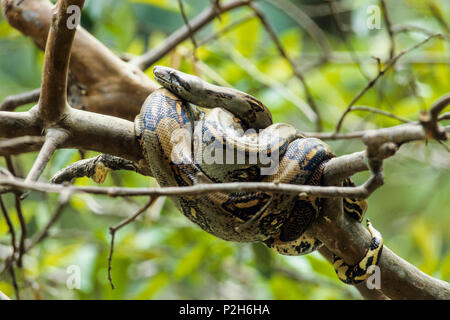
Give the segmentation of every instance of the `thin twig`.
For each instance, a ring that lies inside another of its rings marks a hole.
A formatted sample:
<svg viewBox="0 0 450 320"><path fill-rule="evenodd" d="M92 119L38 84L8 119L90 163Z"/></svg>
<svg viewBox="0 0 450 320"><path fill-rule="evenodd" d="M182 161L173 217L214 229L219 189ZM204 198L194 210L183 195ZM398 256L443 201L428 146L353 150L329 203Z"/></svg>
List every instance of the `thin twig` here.
<svg viewBox="0 0 450 320"><path fill-rule="evenodd" d="M221 21L221 17L220 0L210 0L211 5L216 14L216 18L220 21Z"/></svg>
<svg viewBox="0 0 450 320"><path fill-rule="evenodd" d="M80 193L101 194L109 196L154 196L195 195L199 196L207 192L259 191L286 193L305 193L309 195L314 195L326 198L341 197L365 198L371 193L366 187L368 182L358 187L332 187L300 185L267 183L261 182L229 183L207 184L200 184L192 186L184 187L146 188L89 187L77 186L66 186L37 182L31 182L27 183L22 179L15 178L10 176L0 176L0 186L10 187L14 189L21 189L45 192L59 193L69 191L75 193ZM367 130L362 137L365 144L369 146L379 147L388 142L399 145L412 141L425 139L425 134L421 124L406 124L393 127L375 130ZM350 175L365 169L364 168L348 174ZM450 131L450 127L444 127L446 132ZM382 149L379 154L384 156ZM343 169L340 167L335 170Z"/></svg>
<svg viewBox="0 0 450 320"><path fill-rule="evenodd" d="M185 25L174 32L162 43L158 46L141 56L131 60L130 63L139 67L139 69L144 70L152 65L185 40L211 22L217 15L217 7L208 7L200 13L200 14L190 21L191 30ZM236 8L248 5L252 0L231 0L221 4L219 8L221 13L227 12Z"/></svg>
<svg viewBox="0 0 450 320"><path fill-rule="evenodd" d="M58 201L58 205L56 209L52 215L50 219L40 233L35 236L31 241L27 247L26 251L32 250L31 249L41 242L48 236L50 228L55 224L60 217L64 211L64 210L70 199L70 192L68 193L62 193L59 198Z"/></svg>
<svg viewBox="0 0 450 320"><path fill-rule="evenodd" d="M394 33L392 29L392 25L387 7L386 2L385 0L380 0L381 5L383 13L383 15L386 25L388 33L390 39L390 43L389 58L393 59L395 52L395 44Z"/></svg>
<svg viewBox="0 0 450 320"><path fill-rule="evenodd" d="M27 230L26 223L22 210L21 201L19 195L16 194L14 195L15 199L15 205L19 222L21 230L21 233L19 243L18 252L17 265L22 268L22 259L25 252L25 242L27 235Z"/></svg>
<svg viewBox="0 0 450 320"><path fill-rule="evenodd" d="M232 46L225 42L221 42L220 46L229 53L230 57L243 69L250 75L254 78L258 79L258 81L269 87L275 91L279 92L280 96L284 98L289 101L301 111L309 120L315 124L317 123L317 115L307 102L303 100L296 94L290 90L287 86L276 81L272 77L261 72L255 64L244 56Z"/></svg>
<svg viewBox="0 0 450 320"><path fill-rule="evenodd" d="M9 216L9 214L5 206L1 194L0 197L0 207L4 218L9 230L9 232L11 236L11 245L13 250L12 255L12 257L14 257L17 251L16 240L15 231L11 220Z"/></svg>
<svg viewBox="0 0 450 320"><path fill-rule="evenodd" d="M133 221L148 209L154 202L157 198L158 197L150 197L150 198L146 204L134 214L128 218L124 220L117 225L109 228L109 230L111 237L110 250L108 260L108 279L110 283L112 289L116 289L113 283L111 274L112 266L112 260L114 249L114 245L115 235L118 230L127 225Z"/></svg>
<svg viewBox="0 0 450 320"><path fill-rule="evenodd" d="M300 26L306 30L306 31L317 44L320 50L321 58L322 61L327 61L330 56L330 46L326 37L324 33L316 23L305 13L297 6L293 3L289 1L285 0L264 0L267 2L281 10L295 22Z"/></svg>
<svg viewBox="0 0 450 320"><path fill-rule="evenodd" d="M27 231L26 222L22 211L22 207L20 197L18 193L14 193L15 205L16 211L20 226L21 232L19 242L18 252L17 265L22 268L22 258L25 251L25 242L27 235ZM12 177L17 177L16 171L10 157L6 155L5 159L9 171L12 175ZM13 257L11 261L12 262L14 261L15 257Z"/></svg>
<svg viewBox="0 0 450 320"><path fill-rule="evenodd" d="M342 115L338 121L334 131L336 135L340 130L344 119L346 115L350 112L352 107L369 89L373 87L376 83L386 72L390 70L401 57L419 47L423 45L433 38L442 37L442 34L435 34L428 37L424 40L409 48L402 51L387 62L387 65L382 70L378 72L377 76L370 81L352 100L349 104L346 110Z"/></svg>
<svg viewBox="0 0 450 320"><path fill-rule="evenodd" d="M210 41L217 40L219 37L224 35L232 30L237 27L247 22L252 19L256 16L255 13L251 13L247 15L238 19L237 19L224 27L220 30L211 34L203 39L202 39L197 43L199 47L203 46L210 42Z"/></svg>
<svg viewBox="0 0 450 320"><path fill-rule="evenodd" d="M395 119L404 123L410 123L413 121L408 119L397 115L390 112L374 108L366 106L352 106L350 110L351 111L365 111L382 115Z"/></svg>
<svg viewBox="0 0 450 320"><path fill-rule="evenodd" d="M190 38L194 48L193 49L193 56L195 61L198 60L196 56L196 51L198 47L197 43L195 39L194 33L192 29L189 21L186 15L184 7L183 0L178 0L178 2L181 14L184 22L188 30ZM217 15L217 6L212 5L216 13ZM220 17L220 12L219 15Z"/></svg>
<svg viewBox="0 0 450 320"><path fill-rule="evenodd" d="M441 127L438 122L439 116L443 109L450 104L450 94L446 94L439 99L431 106L429 111L422 111L419 115L419 122L423 127L426 133L426 138L432 138L438 141L445 140L448 138L447 133L444 128ZM449 149L445 145L441 143L447 150Z"/></svg>
<svg viewBox="0 0 450 320"><path fill-rule="evenodd" d="M21 300L20 292L16 277L14 268L12 262L10 266L9 269L8 268L11 277L14 290L15 294L17 300Z"/></svg>
<svg viewBox="0 0 450 320"><path fill-rule="evenodd" d="M431 2L428 2L428 6L430 10L430 11L438 22L443 30L448 34L450 34L450 28L449 24L445 21L445 19L442 15L441 11L440 10L435 3Z"/></svg>
<svg viewBox="0 0 450 320"><path fill-rule="evenodd" d="M352 59L359 68L358 68L361 74L369 81L369 77L366 73L362 67L362 64L359 57L356 53L353 47L350 42L347 38L345 34L345 29L338 15L338 14L334 0L327 0L328 6L340 36L344 43L347 48L348 51L352 58Z"/></svg>
<svg viewBox="0 0 450 320"><path fill-rule="evenodd" d="M309 88L307 84L303 74L294 62L288 55L276 33L270 24L268 20L260 8L256 4L252 2L249 6L255 13L261 22L267 32L276 46L280 54L288 63L291 67L295 76L299 79L303 86L304 92L309 105L316 115L316 119L315 124L317 132L322 130L321 117L317 106L313 98Z"/></svg>

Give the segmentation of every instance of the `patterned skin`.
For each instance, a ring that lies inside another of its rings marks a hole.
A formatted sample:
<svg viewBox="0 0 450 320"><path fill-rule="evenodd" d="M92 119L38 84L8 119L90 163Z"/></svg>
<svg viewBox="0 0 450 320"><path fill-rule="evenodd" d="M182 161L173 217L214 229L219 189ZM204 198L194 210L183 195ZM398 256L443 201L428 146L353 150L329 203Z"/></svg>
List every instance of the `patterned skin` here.
<svg viewBox="0 0 450 320"><path fill-rule="evenodd" d="M249 133L243 132L255 122L239 118L245 113L246 101L258 101L252 97L237 90L213 86L196 77L168 68L155 67L155 74L158 81L169 89L158 89L148 97L135 121L136 132L142 147L146 161L160 186L190 186L198 183L213 182L246 181L276 182L304 185L321 185L323 168L328 160L335 157L330 147L319 139L303 137L297 130L286 124L272 124L270 113L264 106L258 116L255 127L265 127L258 133L253 131ZM310 253L321 246L321 241L312 237L307 237L304 233L321 212L322 200L316 197L302 197L291 194L277 194L259 191L255 192L208 193L201 196L177 196L171 198L182 213L204 230L225 240L241 242L252 242L261 241L283 255L300 255ZM373 237L373 244L359 265L347 266L340 257L335 257L335 269L340 279L347 283L357 283L368 277L365 272L369 266L378 262L382 246L381 235L368 224ZM243 163L230 162L225 164L225 153L214 157L222 163L205 163L196 151L200 148L205 151L214 144L216 152L230 148L243 154ZM272 156L276 153L277 167L269 174L260 174L262 163L249 163L249 159L261 150ZM344 199L344 211L357 221L361 221L366 207L365 200ZM206 113L187 102L198 102L198 92L203 89L209 95L216 95L210 101L220 101L218 108ZM352 186L351 180L347 178L343 185ZM195 88L195 95L188 90ZM230 101L239 104L229 106Z"/></svg>

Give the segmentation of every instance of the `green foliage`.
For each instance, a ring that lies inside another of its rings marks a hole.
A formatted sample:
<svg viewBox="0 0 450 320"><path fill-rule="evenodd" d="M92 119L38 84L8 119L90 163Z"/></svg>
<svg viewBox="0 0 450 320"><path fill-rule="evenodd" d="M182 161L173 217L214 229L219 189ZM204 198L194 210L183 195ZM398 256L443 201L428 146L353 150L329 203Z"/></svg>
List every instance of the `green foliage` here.
<svg viewBox="0 0 450 320"><path fill-rule="evenodd" d="M28 298L109 299L207 299L211 298L298 299L332 299L355 298L355 291L337 280L330 264L318 254L302 257L281 257L262 245L230 243L210 236L183 217L169 201L154 207L132 224L117 232L112 265L112 277L116 290L111 290L107 275L110 240L108 229L143 206L146 199L114 199L84 195L73 196L63 215L51 230L50 237L34 248L25 257L23 269L16 269L18 280L28 279L22 295ZM428 274L450 282L450 185L449 156L441 146L433 142L418 142L402 146L400 153L385 163L385 185L369 198L367 215L384 236L387 246ZM196 50L197 58L214 71L215 75L200 68L202 77L213 82L228 83L263 100L273 112L274 122L287 122L305 131L314 131L314 125L288 96L293 95L299 101L307 101L300 81L294 77L290 65L282 58L265 30L255 17ZM172 0L87 1L82 22L85 27L115 52L139 55L163 42L168 35L183 24L177 2ZM390 41L383 23L381 30L366 30L365 25L367 1L343 2L352 4L353 9L348 22L355 32L347 38L362 60L361 68L354 63L331 63L305 73L306 80L322 116L324 130L331 131L342 113L353 98L367 83L364 73L371 78L377 74L377 64L370 56L387 56ZM449 56L449 43L437 39L401 58L396 69L387 73L357 104L378 108L415 121L419 112L450 89L449 63L406 63L415 59L431 60ZM0 100L7 96L39 87L43 57L30 40L23 37L0 17ZM279 10L262 1L262 6L287 52L301 68L307 68L317 56L317 46L307 33ZM55 209L57 195L32 193L22 204L30 235L42 229ZM441 28L422 1L392 1L391 20L397 23L408 23L436 30ZM344 131L392 126L400 123L394 119L359 111L349 114L344 123ZM188 39L171 53L156 63L176 67L187 72L196 72L188 53L194 48ZM199 41L223 29L226 25L251 13L247 8L241 8L225 14L195 36ZM144 187L155 182L131 172L117 172L107 178L104 186L121 185L131 187ZM58 150L42 177L48 180L56 171L81 158L77 150ZM362 150L361 141L331 141L330 144L339 155ZM397 35L397 53L425 39L422 33ZM67 288L68 268L71 264L79 266L81 271L81 288L73 290ZM5 220L0 218L0 263L9 249L10 237ZM345 54L347 48L333 28L324 30L334 52ZM24 175L30 168L37 154L26 154L13 158L18 172ZM185 5L188 17L192 18L211 2L186 0ZM12 196L3 196L18 237L19 225ZM9 296L15 296L9 274L0 275L0 290ZM434 1L444 17L450 16L450 7L447 1ZM361 184L367 177L367 172L355 175L355 181ZM89 179L77 179L76 185L95 185ZM291 275L297 273L304 283ZM87 152L86 157L94 156L94 152ZM151 67L146 73L152 78ZM0 166L6 166L0 158Z"/></svg>

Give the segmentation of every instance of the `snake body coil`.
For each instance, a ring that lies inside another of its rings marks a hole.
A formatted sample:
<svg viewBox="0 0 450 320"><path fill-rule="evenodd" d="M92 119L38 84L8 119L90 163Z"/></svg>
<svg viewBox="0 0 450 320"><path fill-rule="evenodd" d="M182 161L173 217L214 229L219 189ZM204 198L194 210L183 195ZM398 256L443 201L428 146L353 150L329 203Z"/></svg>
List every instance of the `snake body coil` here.
<svg viewBox="0 0 450 320"><path fill-rule="evenodd" d="M148 97L135 121L135 128L152 174L161 186L190 186L198 183L213 182L246 181L276 182L304 185L321 185L323 167L334 155L328 145L318 139L305 137L294 128L286 124L273 124L269 110L257 99L237 90L214 86L196 77L168 68L157 66L154 70L155 78L166 88L156 90ZM183 214L206 231L225 240L243 242L261 241L282 254L291 255L307 254L321 246L321 242L304 234L321 210L321 198L288 194L273 194L261 192L208 193L201 196L177 196L171 198ZM348 283L354 283L366 279L365 268L378 261L382 245L382 238L373 233L376 243L367 253L365 259L367 265L350 267L339 258L335 257L335 267L340 279ZM365 201L344 199L344 210L360 222L366 207ZM186 101L208 108L215 107L207 113ZM343 184L354 185L348 178ZM263 129L259 133L254 129Z"/></svg>

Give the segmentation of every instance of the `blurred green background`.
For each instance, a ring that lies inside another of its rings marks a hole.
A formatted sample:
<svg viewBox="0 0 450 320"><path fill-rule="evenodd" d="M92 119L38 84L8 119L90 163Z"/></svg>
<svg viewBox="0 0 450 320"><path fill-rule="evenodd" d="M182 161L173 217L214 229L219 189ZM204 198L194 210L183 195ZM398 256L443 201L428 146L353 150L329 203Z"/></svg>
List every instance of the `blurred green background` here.
<svg viewBox="0 0 450 320"><path fill-rule="evenodd" d="M111 273L116 289L112 291L106 277L110 237L108 229L144 205L146 198L118 199L78 194L71 198L70 203L46 240L25 256L23 269L15 269L23 298L35 299L360 299L357 289L341 283L335 275L332 267L318 252L297 258L278 255L259 244L237 244L223 241L204 232L181 215L169 201L159 200L142 218L118 231ZM402 147L395 157L385 161L385 184L369 198L367 216L382 233L388 248L430 275L450 282L450 156L443 146L431 141L410 143ZM380 29L367 29L368 9L369 5L379 5L378 1L338 1L339 18L346 27L347 44L342 40L324 1L290 1L310 16L322 30L333 56L330 62L314 67L322 52L304 29L278 8L265 1L257 1L289 54L302 70L322 116L324 131L332 131L339 117L353 97L358 93L377 72L377 61L371 57L388 58L390 41L383 19ZM209 40L195 51L199 61L195 69L191 53L193 46L189 39L157 63L178 68L186 72L196 72L209 81L233 86L259 98L271 109L275 122L286 122L305 131L315 131L314 125L301 109L306 100L300 81L294 77L290 65L282 58L259 20L253 17L215 40ZM86 0L81 24L118 55L139 55L161 43L172 32L183 25L177 0ZM383 77L357 104L382 109L412 120L438 98L450 91L449 42L434 39L400 59L395 69ZM0 16L0 98L34 89L40 86L43 55L31 41L12 28ZM387 0L392 23L413 25L439 32L448 32L450 4L447 0ZM33 192L22 204L30 235L44 227L57 205L57 195ZM366 112L353 112L345 119L343 132L398 125L400 121ZM195 36L199 44L228 25L252 13L248 8L240 8L224 14ZM104 186L146 187L153 183L151 179L128 172L112 172ZM82 158L77 150L58 150L41 178L47 180L60 169ZM396 52L406 49L427 38L421 31L396 34ZM4 219L0 219L0 269L10 250L10 236ZM327 141L339 155L363 150L362 142L351 141ZM187 17L192 18L211 3L207 0L184 0ZM17 171L25 176L37 154L25 154L13 158ZM72 290L66 285L72 264L80 268L81 288ZM14 292L9 274L5 271L0 277L0 290L13 298ZM19 228L12 195L3 196L18 234ZM361 61L360 66L353 62L348 43ZM369 175L363 172L353 178L358 183L363 182ZM77 185L95 185L89 179L77 179ZM86 157L96 156L95 152L86 152ZM448 20L439 23L438 14ZM5 167L4 159L0 159L0 166ZM146 73L152 78L151 67ZM17 109L27 110L30 105Z"/></svg>

